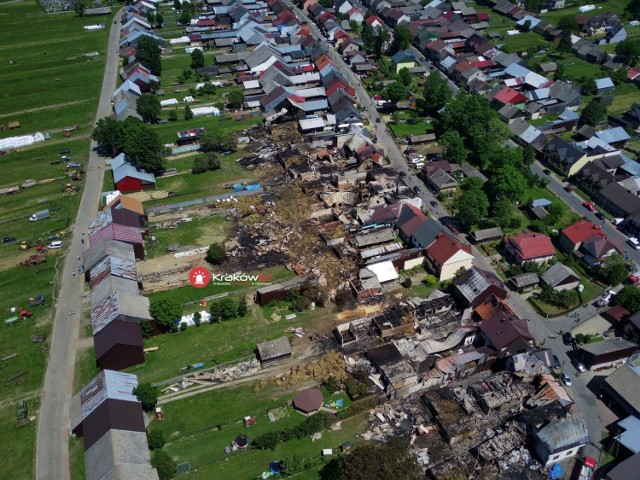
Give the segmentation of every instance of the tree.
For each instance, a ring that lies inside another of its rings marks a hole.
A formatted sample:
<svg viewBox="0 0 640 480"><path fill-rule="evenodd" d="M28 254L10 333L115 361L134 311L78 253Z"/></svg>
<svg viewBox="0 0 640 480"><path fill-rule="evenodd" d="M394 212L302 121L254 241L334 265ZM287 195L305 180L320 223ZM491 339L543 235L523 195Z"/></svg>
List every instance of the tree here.
<svg viewBox="0 0 640 480"><path fill-rule="evenodd" d="M157 300L151 303L149 311L151 316L156 322L159 329L164 332L175 331L177 321L179 321L182 316L183 312L182 306L173 300L161 299L163 300Z"/></svg>
<svg viewBox="0 0 640 480"><path fill-rule="evenodd" d="M590 76L583 76L580 80L581 90L582 94L587 95L593 95L597 92L597 88L594 77Z"/></svg>
<svg viewBox="0 0 640 480"><path fill-rule="evenodd" d="M391 52L392 54L397 52L406 50L413 40L413 36L409 30L405 25L400 25L395 28L394 33L394 38L391 47Z"/></svg>
<svg viewBox="0 0 640 480"><path fill-rule="evenodd" d="M271 450L275 451L276 448L281 441L282 437L281 433L276 431L267 432L258 437L253 440L253 446L261 450Z"/></svg>
<svg viewBox="0 0 640 480"><path fill-rule="evenodd" d="M536 13L540 11L541 6L542 2L541 0L525 0L524 4L527 11Z"/></svg>
<svg viewBox="0 0 640 480"><path fill-rule="evenodd" d="M447 80L441 76L439 72L434 71L425 79L424 96L424 102L425 108L428 114L432 115L444 107L451 98L451 92L448 86Z"/></svg>
<svg viewBox="0 0 640 480"><path fill-rule="evenodd" d="M387 87L385 91L386 98L395 104L396 103L403 100L406 100L407 94L407 89L405 85L397 81L395 81Z"/></svg>
<svg viewBox="0 0 640 480"><path fill-rule="evenodd" d="M84 9L86 8L86 4L85 0L76 0L74 4L74 11L79 17L83 17L84 15Z"/></svg>
<svg viewBox="0 0 640 480"><path fill-rule="evenodd" d="M398 72L399 76L400 82L407 87L411 85L413 80L413 76L410 72L408 68L404 67Z"/></svg>
<svg viewBox="0 0 640 480"><path fill-rule="evenodd" d="M174 0L173 3L173 7L176 11L180 11L181 9L181 5L182 5L180 0Z"/></svg>
<svg viewBox="0 0 640 480"><path fill-rule="evenodd" d="M140 323L141 331L143 338L150 338L153 334L154 330L152 326L149 321L144 321Z"/></svg>
<svg viewBox="0 0 640 480"><path fill-rule="evenodd" d="M178 119L177 113L176 109L174 109L170 111L168 115L168 121L173 122L177 121Z"/></svg>
<svg viewBox="0 0 640 480"><path fill-rule="evenodd" d="M194 159L194 162L191 171L192 174L200 174L204 173L208 171L208 162L205 156L199 156Z"/></svg>
<svg viewBox="0 0 640 480"><path fill-rule="evenodd" d="M143 94L136 100L136 111L143 119L144 123L157 123L161 112L161 107L159 98L157 96L150 94Z"/></svg>
<svg viewBox="0 0 640 480"><path fill-rule="evenodd" d="M623 65L615 71L613 73L611 77L615 84L617 85L628 82L628 68Z"/></svg>
<svg viewBox="0 0 640 480"><path fill-rule="evenodd" d="M562 216L564 214L565 210L564 204L559 202L555 202L546 208L548 215L545 219L546 222L551 225L555 224Z"/></svg>
<svg viewBox="0 0 640 480"><path fill-rule="evenodd" d="M577 32L579 27L575 15L568 15L560 18L557 24L557 28L563 31L573 33Z"/></svg>
<svg viewBox="0 0 640 480"><path fill-rule="evenodd" d="M580 117L580 122L587 125L596 126L605 119L607 113L607 109L606 105L601 105L597 100L592 100L583 110Z"/></svg>
<svg viewBox="0 0 640 480"><path fill-rule="evenodd" d="M227 94L227 100L228 103L231 108L238 108L242 106L244 102L244 93L240 90L233 90Z"/></svg>
<svg viewBox="0 0 640 480"><path fill-rule="evenodd" d="M530 20L526 20L523 25L522 27L522 31L525 32L529 32L531 27L531 22Z"/></svg>
<svg viewBox="0 0 640 480"><path fill-rule="evenodd" d="M374 478L401 480L412 480L423 477L423 473L418 465L416 457L410 450L408 442L395 438L385 443L374 443L357 446L350 454L333 460L322 469L321 476L322 480L367 480Z"/></svg>
<svg viewBox="0 0 640 480"><path fill-rule="evenodd" d="M557 66L556 70L554 73L554 80L558 81L559 80L564 80L567 78L566 73L566 68L563 63L559 63Z"/></svg>
<svg viewBox="0 0 640 480"><path fill-rule="evenodd" d="M628 285L623 287L613 298L613 302L615 305L619 305L627 309L632 315L640 310L640 288L635 286Z"/></svg>
<svg viewBox="0 0 640 480"><path fill-rule="evenodd" d="M164 19L162 15L158 12L156 12L155 17L155 24L156 28L162 28L164 23Z"/></svg>
<svg viewBox="0 0 640 480"><path fill-rule="evenodd" d="M162 430L157 429L153 429L147 433L147 437L148 443L150 450L154 450L161 449L165 444L164 434L163 434Z"/></svg>
<svg viewBox="0 0 640 480"><path fill-rule="evenodd" d="M374 41L374 54L377 60L381 58L385 46L389 40L390 36L386 29L382 28L376 28L376 35Z"/></svg>
<svg viewBox="0 0 640 480"><path fill-rule="evenodd" d="M204 152L220 152L235 151L237 148L237 134L233 133L223 133L219 131L208 132L200 138L200 150Z"/></svg>
<svg viewBox="0 0 640 480"><path fill-rule="evenodd" d="M138 40L136 46L136 59L151 71L155 75L160 75L162 71L161 62L161 49L157 41L151 37L142 35Z"/></svg>
<svg viewBox="0 0 640 480"><path fill-rule="evenodd" d="M92 132L91 137L92 139L103 147L111 151L111 155L115 156L118 148L121 147L123 140L123 123L109 117L105 117L98 120Z"/></svg>
<svg viewBox="0 0 640 480"><path fill-rule="evenodd" d="M134 118L129 118L123 122L123 127L124 137L121 146L126 153L129 160L136 168L150 172L156 173L160 171L164 168L165 154L165 150L155 130Z"/></svg>
<svg viewBox="0 0 640 480"><path fill-rule="evenodd" d="M638 60L640 56L640 41L634 38L627 38L621 42L617 43L615 47L615 52L616 54L624 57L626 65L635 65Z"/></svg>
<svg viewBox="0 0 640 480"><path fill-rule="evenodd" d="M357 21L353 20L352 19L349 23L351 29L357 37L358 36L359 36L361 31L361 27L359 23Z"/></svg>
<svg viewBox="0 0 640 480"><path fill-rule="evenodd" d="M423 284L427 286L433 286L437 284L438 282L437 278L433 275L428 273L422 281Z"/></svg>
<svg viewBox="0 0 640 480"><path fill-rule="evenodd" d="M194 115L192 110L191 109L188 104L185 104L184 114L184 118L185 120L189 120L193 119Z"/></svg>
<svg viewBox="0 0 640 480"><path fill-rule="evenodd" d="M201 313L199 312L194 312L193 317L193 321L196 327L199 327L201 323Z"/></svg>
<svg viewBox="0 0 640 480"><path fill-rule="evenodd" d="M536 152L534 148L529 145L525 146L522 153L523 161L524 165L531 166L529 165L533 164L536 158Z"/></svg>
<svg viewBox="0 0 640 480"><path fill-rule="evenodd" d="M173 459L170 454L163 450L155 450L151 456L151 465L157 470L158 474L159 480L169 480L175 476L177 472L177 463Z"/></svg>
<svg viewBox="0 0 640 480"><path fill-rule="evenodd" d="M208 249L205 259L208 262L214 265L220 265L226 258L226 252L223 244L211 244Z"/></svg>
<svg viewBox="0 0 640 480"><path fill-rule="evenodd" d="M320 0L318 3L325 8L333 8L333 1L331 0Z"/></svg>
<svg viewBox="0 0 640 480"><path fill-rule="evenodd" d="M624 262L624 258L619 254L616 253L605 258L602 263L598 268L598 275L601 280L614 287L618 285L627 277L627 273Z"/></svg>
<svg viewBox="0 0 640 480"><path fill-rule="evenodd" d="M468 153L464 145L463 140L458 132L454 130L446 132L438 139L438 144L442 149L445 159L450 162L460 165L466 161Z"/></svg>
<svg viewBox="0 0 640 480"><path fill-rule="evenodd" d="M248 312L248 306L245 298L241 298L237 303L237 316L240 317L245 317Z"/></svg>
<svg viewBox="0 0 640 480"><path fill-rule="evenodd" d="M201 68L205 66L205 60L203 51L199 49L196 49L192 51L191 56L191 68L194 69Z"/></svg>
<svg viewBox="0 0 640 480"><path fill-rule="evenodd" d="M524 177L516 167L508 165L495 170L486 184L487 191L493 201L497 200L501 198L505 198L513 202L520 202L522 199L527 189L527 183Z"/></svg>
<svg viewBox="0 0 640 480"><path fill-rule="evenodd" d="M462 191L478 190L482 190L484 183L481 178L473 177L467 177L461 182L459 186Z"/></svg>
<svg viewBox="0 0 640 480"><path fill-rule="evenodd" d="M516 213L516 208L513 202L507 198L503 198L496 201L492 206L491 210L492 216L499 226L505 228L509 226L512 218Z"/></svg>
<svg viewBox="0 0 640 480"><path fill-rule="evenodd" d="M571 52L572 43L571 40L571 33L567 31L563 31L559 41L558 44L558 51L565 53Z"/></svg>
<svg viewBox="0 0 640 480"><path fill-rule="evenodd" d="M489 208L489 202L485 193L481 190L470 190L456 199L454 203L454 207L457 213L456 216L461 223L467 228L469 228L474 225L487 216Z"/></svg>
<svg viewBox="0 0 640 480"><path fill-rule="evenodd" d="M159 388L148 383L139 383L138 386L133 389L132 392L141 403L144 411L149 412L154 410L156 406L160 392Z"/></svg>

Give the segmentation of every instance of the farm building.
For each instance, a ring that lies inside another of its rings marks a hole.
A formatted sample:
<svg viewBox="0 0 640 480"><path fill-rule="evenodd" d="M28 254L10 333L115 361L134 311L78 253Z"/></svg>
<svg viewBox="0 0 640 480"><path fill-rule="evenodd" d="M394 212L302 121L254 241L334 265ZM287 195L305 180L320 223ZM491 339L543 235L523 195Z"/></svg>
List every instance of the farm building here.
<svg viewBox="0 0 640 480"><path fill-rule="evenodd" d="M135 261L122 259L114 256L106 256L92 268L89 277L89 283L92 290L102 282L106 278L111 276L134 281L137 285L138 277Z"/></svg>
<svg viewBox="0 0 640 480"><path fill-rule="evenodd" d="M619 337L616 337L599 342L585 344L580 346L578 352L578 356L584 364L588 370L594 370L608 366L622 361L626 359L635 352L638 348L637 344Z"/></svg>
<svg viewBox="0 0 640 480"><path fill-rule="evenodd" d="M155 175L136 169L134 166L127 162L124 154L121 154L111 160L112 172L116 189L124 193L139 191L146 189L155 188Z"/></svg>
<svg viewBox="0 0 640 480"><path fill-rule="evenodd" d="M114 240L106 239L83 253L83 261L86 279L89 280L90 271L94 266L108 256L113 256L125 260L135 261L135 253L132 245Z"/></svg>
<svg viewBox="0 0 640 480"><path fill-rule="evenodd" d="M322 405L324 399L321 391L317 388L309 388L298 394L293 400L293 405L296 410L308 415L314 413L319 410Z"/></svg>
<svg viewBox="0 0 640 480"><path fill-rule="evenodd" d="M128 244L133 247L136 260L137 259L144 259L145 255L144 250L144 241L139 228L120 225L112 223L96 231L89 236L89 245L92 248L106 240L114 240Z"/></svg>
<svg viewBox="0 0 640 480"><path fill-rule="evenodd" d="M133 432L145 432L145 428L142 408L140 403L132 392L138 384L136 375L108 370L103 370L77 394L72 399L70 405L70 423L73 434L84 437L84 446L86 451L111 429L115 429Z"/></svg>
<svg viewBox="0 0 640 480"><path fill-rule="evenodd" d="M132 226L137 226L141 228L145 226L148 219L141 201L128 196L120 195L113 199L106 207L109 210L114 223Z"/></svg>
<svg viewBox="0 0 640 480"><path fill-rule="evenodd" d="M274 340L263 342L257 345L258 357L263 366L272 364L290 359L292 354L291 345L287 337L281 337Z"/></svg>
<svg viewBox="0 0 640 480"><path fill-rule="evenodd" d="M297 291L302 289L307 281L313 281L304 276L288 281L263 287L257 290L255 296L255 300L258 305L264 306L275 300L277 301L284 300L288 291Z"/></svg>
<svg viewBox="0 0 640 480"><path fill-rule="evenodd" d="M472 233L472 236L475 243L479 243L501 239L503 236L503 230L499 227L495 227L491 228L479 230Z"/></svg>

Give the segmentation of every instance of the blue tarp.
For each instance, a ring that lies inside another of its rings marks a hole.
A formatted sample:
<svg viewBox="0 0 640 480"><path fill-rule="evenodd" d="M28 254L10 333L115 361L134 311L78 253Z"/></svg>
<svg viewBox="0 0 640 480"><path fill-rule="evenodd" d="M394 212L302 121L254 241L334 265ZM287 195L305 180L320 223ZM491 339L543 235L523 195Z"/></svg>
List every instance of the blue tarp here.
<svg viewBox="0 0 640 480"><path fill-rule="evenodd" d="M564 474L563 470L561 466L557 464L553 464L552 466L548 468L548 479L551 480L562 478Z"/></svg>

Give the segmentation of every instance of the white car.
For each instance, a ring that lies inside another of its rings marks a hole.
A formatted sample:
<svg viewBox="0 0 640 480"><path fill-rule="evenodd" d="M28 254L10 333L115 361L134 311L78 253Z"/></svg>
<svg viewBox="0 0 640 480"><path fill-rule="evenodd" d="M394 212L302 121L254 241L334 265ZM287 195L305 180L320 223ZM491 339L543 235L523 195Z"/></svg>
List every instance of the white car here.
<svg viewBox="0 0 640 480"><path fill-rule="evenodd" d="M54 241L49 244L48 247L50 249L57 249L62 248L63 244L63 242L58 240L59 241Z"/></svg>
<svg viewBox="0 0 640 480"><path fill-rule="evenodd" d="M566 373L562 372L561 375L562 375L562 379L566 386L571 386L571 380L569 376Z"/></svg>
<svg viewBox="0 0 640 480"><path fill-rule="evenodd" d="M630 237L627 242L631 247L637 250L640 249L640 243L637 238L633 237Z"/></svg>

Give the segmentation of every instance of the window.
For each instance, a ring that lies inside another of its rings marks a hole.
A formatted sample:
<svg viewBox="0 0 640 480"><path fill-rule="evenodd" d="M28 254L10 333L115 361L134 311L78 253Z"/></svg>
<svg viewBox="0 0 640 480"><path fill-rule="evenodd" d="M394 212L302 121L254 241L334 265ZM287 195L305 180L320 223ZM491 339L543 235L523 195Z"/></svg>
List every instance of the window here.
<svg viewBox="0 0 640 480"><path fill-rule="evenodd" d="M567 452L566 455L567 456L568 456L573 454L573 450L571 450Z"/></svg>
<svg viewBox="0 0 640 480"><path fill-rule="evenodd" d="M559 455L555 455L551 460L554 461L558 459L559 457Z"/></svg>

